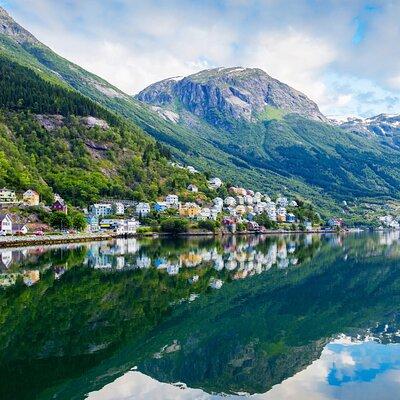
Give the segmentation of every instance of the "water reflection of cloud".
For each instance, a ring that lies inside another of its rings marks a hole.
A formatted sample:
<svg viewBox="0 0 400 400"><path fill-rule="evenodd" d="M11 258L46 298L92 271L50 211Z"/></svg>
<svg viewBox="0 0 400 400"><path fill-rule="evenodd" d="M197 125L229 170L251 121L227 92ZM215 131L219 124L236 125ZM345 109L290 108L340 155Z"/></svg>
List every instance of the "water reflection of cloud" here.
<svg viewBox="0 0 400 400"><path fill-rule="evenodd" d="M398 356L400 351L400 344L384 345L372 341L359 343L349 342L344 340L330 343L323 350L321 357L304 370L275 386L267 393L249 396L249 398L257 400L332 400L336 399L357 400L395 400L400 392L400 360ZM140 399L173 399L182 400L215 399L238 399L243 397L235 395L226 396L209 394L199 389L193 389L160 382L137 371L131 371L98 391L90 393L87 399L94 400ZM336 381L331 377L334 373Z"/></svg>

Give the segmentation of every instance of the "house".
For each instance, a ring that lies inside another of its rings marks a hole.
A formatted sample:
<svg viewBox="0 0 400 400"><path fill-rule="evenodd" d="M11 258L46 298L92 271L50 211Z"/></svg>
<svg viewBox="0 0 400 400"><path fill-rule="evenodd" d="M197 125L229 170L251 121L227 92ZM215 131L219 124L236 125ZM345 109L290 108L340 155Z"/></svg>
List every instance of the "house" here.
<svg viewBox="0 0 400 400"><path fill-rule="evenodd" d="M28 233L28 229L26 225L22 224L13 224L12 229L12 233L15 234L22 234L24 235Z"/></svg>
<svg viewBox="0 0 400 400"><path fill-rule="evenodd" d="M196 185L192 184L191 184L186 188L193 193L197 193L198 191L198 187Z"/></svg>
<svg viewBox="0 0 400 400"><path fill-rule="evenodd" d="M328 226L332 228L339 228L343 227L343 220L339 218L332 218L328 220Z"/></svg>
<svg viewBox="0 0 400 400"><path fill-rule="evenodd" d="M23 193L23 203L28 206L38 206L40 202L40 197L38 193L36 191L29 189Z"/></svg>
<svg viewBox="0 0 400 400"><path fill-rule="evenodd" d="M186 168L188 172L192 173L195 174L193 173L198 173L198 169L197 171L193 166L187 166Z"/></svg>
<svg viewBox="0 0 400 400"><path fill-rule="evenodd" d="M213 221L217 220L218 215L221 211L220 209L215 206L213 206L210 210L210 219L215 220Z"/></svg>
<svg viewBox="0 0 400 400"><path fill-rule="evenodd" d="M288 199L285 197L278 197L276 201L276 204L280 207L287 207L288 203Z"/></svg>
<svg viewBox="0 0 400 400"><path fill-rule="evenodd" d="M247 224L247 230L252 231L258 231L259 229L260 228L258 223L254 221L249 221Z"/></svg>
<svg viewBox="0 0 400 400"><path fill-rule="evenodd" d="M153 207L153 209L157 212L163 212L167 210L168 206L166 202L156 202Z"/></svg>
<svg viewBox="0 0 400 400"><path fill-rule="evenodd" d="M293 200L291 201L290 201L289 205L292 207L298 207L298 203L294 200Z"/></svg>
<svg viewBox="0 0 400 400"><path fill-rule="evenodd" d="M112 215L114 213L113 206L110 204L101 203L97 203L92 205L91 205L89 210L91 214L96 216L99 217L104 217L110 215Z"/></svg>
<svg viewBox="0 0 400 400"><path fill-rule="evenodd" d="M135 234L139 225L140 225L138 221L137 221L133 218L130 219L125 221L126 232L128 235Z"/></svg>
<svg viewBox="0 0 400 400"><path fill-rule="evenodd" d="M92 214L90 214L86 216L86 219L90 232L95 232L99 230L99 220L97 216Z"/></svg>
<svg viewBox="0 0 400 400"><path fill-rule="evenodd" d="M214 198L213 201L214 207L220 209L218 210L222 210L224 202L222 198L218 197Z"/></svg>
<svg viewBox="0 0 400 400"><path fill-rule="evenodd" d="M12 234L13 230L13 225L11 217L7 214L0 214L0 231L5 233L8 234Z"/></svg>
<svg viewBox="0 0 400 400"><path fill-rule="evenodd" d="M236 201L234 197L229 196L225 198L224 203L226 206L231 207L229 206L234 206L236 205Z"/></svg>
<svg viewBox="0 0 400 400"><path fill-rule="evenodd" d="M244 215L246 212L246 207L243 205L239 205L235 207L237 208L235 209L237 214L242 215Z"/></svg>
<svg viewBox="0 0 400 400"><path fill-rule="evenodd" d="M205 207L206 208L202 208L197 216L197 219L200 220L210 219L211 215L211 210L209 208Z"/></svg>
<svg viewBox="0 0 400 400"><path fill-rule="evenodd" d="M165 197L165 203L166 203L168 208L177 207L179 206L179 199L177 195L173 194L170 194Z"/></svg>
<svg viewBox="0 0 400 400"><path fill-rule="evenodd" d="M136 212L140 217L144 217L148 215L150 212L150 207L149 203L148 203L141 202L136 205Z"/></svg>
<svg viewBox="0 0 400 400"><path fill-rule="evenodd" d="M183 217L193 218L199 215L201 210L200 206L199 206L195 203L184 203L179 209L179 214L182 218Z"/></svg>
<svg viewBox="0 0 400 400"><path fill-rule="evenodd" d="M221 187L222 186L222 182L220 178L214 177L215 178L211 178L208 182L209 187L212 189L217 189Z"/></svg>
<svg viewBox="0 0 400 400"><path fill-rule="evenodd" d="M236 203L239 205L244 205L245 201L245 200L244 196L239 195L237 196L236 197Z"/></svg>
<svg viewBox="0 0 400 400"><path fill-rule="evenodd" d="M279 222L286 222L286 214L277 214L276 217L276 221Z"/></svg>
<svg viewBox="0 0 400 400"><path fill-rule="evenodd" d="M294 214L290 213L289 212L286 216L286 222L290 223L294 223L296 222L296 218Z"/></svg>
<svg viewBox="0 0 400 400"><path fill-rule="evenodd" d="M308 231L312 230L312 223L309 221L305 221L304 224L306 230Z"/></svg>
<svg viewBox="0 0 400 400"><path fill-rule="evenodd" d="M114 206L115 214L118 215L124 215L125 213L125 207L123 203L117 202L116 202Z"/></svg>
<svg viewBox="0 0 400 400"><path fill-rule="evenodd" d="M15 192L11 190L5 188L1 188L3 189L0 189L0 204L8 204L17 203L17 200Z"/></svg>
<svg viewBox="0 0 400 400"><path fill-rule="evenodd" d="M51 209L53 211L63 212L63 213L67 214L67 206L62 199L61 200L57 200L52 204Z"/></svg>

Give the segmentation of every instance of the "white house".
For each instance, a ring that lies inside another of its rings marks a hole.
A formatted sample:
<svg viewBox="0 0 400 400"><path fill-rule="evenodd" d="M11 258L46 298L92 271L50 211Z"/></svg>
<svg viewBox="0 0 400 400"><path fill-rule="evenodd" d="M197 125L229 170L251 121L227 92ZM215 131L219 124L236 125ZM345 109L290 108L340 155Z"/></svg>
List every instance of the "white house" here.
<svg viewBox="0 0 400 400"><path fill-rule="evenodd" d="M285 197L278 197L276 201L276 204L280 207L287 207L288 203L288 199Z"/></svg>
<svg viewBox="0 0 400 400"><path fill-rule="evenodd" d="M139 216L143 217L149 214L150 212L150 205L149 203L139 202L136 206L136 212Z"/></svg>
<svg viewBox="0 0 400 400"><path fill-rule="evenodd" d="M90 207L90 213L98 217L102 217L113 214L113 208L111 204L104 204L98 203L91 206Z"/></svg>
<svg viewBox="0 0 400 400"><path fill-rule="evenodd" d="M198 220L202 220L209 219L211 216L211 212L209 208L204 207L204 208L201 209L200 212L197 217Z"/></svg>
<svg viewBox="0 0 400 400"><path fill-rule="evenodd" d="M0 231L5 233L8 234L12 234L13 230L13 224L11 218L8 214L0 214Z"/></svg>
<svg viewBox="0 0 400 400"><path fill-rule="evenodd" d="M198 171L192 166L188 166L186 167L187 171L189 171L191 173L198 173Z"/></svg>
<svg viewBox="0 0 400 400"><path fill-rule="evenodd" d="M208 181L209 187L213 189L217 189L222 186L222 182L220 178L215 177L213 178L212 178Z"/></svg>
<svg viewBox="0 0 400 400"><path fill-rule="evenodd" d="M1 188L3 189L0 189L0 203L17 203L17 200L15 192L11 190L5 188Z"/></svg>
<svg viewBox="0 0 400 400"><path fill-rule="evenodd" d="M218 209L222 210L224 202L222 198L218 197L217 197L213 199L214 207L218 208Z"/></svg>
<svg viewBox="0 0 400 400"><path fill-rule="evenodd" d="M12 229L13 234L18 234L16 233L22 234L24 235L28 233L28 229L26 225L22 224L13 224Z"/></svg>
<svg viewBox="0 0 400 400"><path fill-rule="evenodd" d="M236 201L234 197L229 196L225 198L224 203L225 205L229 207L234 206L236 205Z"/></svg>
<svg viewBox="0 0 400 400"><path fill-rule="evenodd" d="M118 202L116 203L115 204L115 214L118 215L124 215L125 212L125 208L123 203Z"/></svg>
<svg viewBox="0 0 400 400"><path fill-rule="evenodd" d="M179 199L177 195L174 194L170 194L165 197L165 203L166 203L168 208L172 207L176 207L179 206Z"/></svg>
<svg viewBox="0 0 400 400"><path fill-rule="evenodd" d="M197 193L198 191L198 187L196 185L192 184L191 184L186 188L193 193Z"/></svg>
<svg viewBox="0 0 400 400"><path fill-rule="evenodd" d="M128 234L135 234L140 224L138 224L140 223L133 218L132 219L126 220L125 223L125 232Z"/></svg>

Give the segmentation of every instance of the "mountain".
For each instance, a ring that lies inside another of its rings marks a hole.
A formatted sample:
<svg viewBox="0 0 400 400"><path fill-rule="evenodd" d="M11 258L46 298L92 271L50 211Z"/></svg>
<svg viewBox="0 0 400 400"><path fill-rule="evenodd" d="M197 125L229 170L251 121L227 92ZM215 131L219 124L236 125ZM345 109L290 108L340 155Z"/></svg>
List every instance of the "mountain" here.
<svg viewBox="0 0 400 400"><path fill-rule="evenodd" d="M364 135L368 138L375 137L383 143L396 149L400 149L400 115L379 114L379 115L368 118L350 117L343 121L337 121L333 120L332 122L343 129L347 131L358 133Z"/></svg>
<svg viewBox="0 0 400 400"><path fill-rule="evenodd" d="M177 101L187 110L197 116L203 118L213 125L222 125L231 118L254 122L264 114L270 107L279 109L285 112L298 114L315 120L326 121L325 117L320 112L317 105L300 92L273 78L260 69L234 67L236 68L218 68L204 71L185 77L178 77L167 79L151 85L139 93L137 97L140 101L157 106L172 106ZM176 123L176 119L172 116L172 120Z"/></svg>
<svg viewBox="0 0 400 400"><path fill-rule="evenodd" d="M200 155L210 161L220 163L220 170L225 172L225 164L232 163L236 174L257 184L277 190L296 191L312 197L323 206L332 207L331 199L361 201L398 199L398 191L400 165L396 148L387 146L378 135L367 135L359 130L348 130L330 122L319 110L317 105L303 94L271 77L262 70L236 67L206 70L190 76L170 78L151 85L139 93L136 98L146 104L150 105L154 111L179 129L183 128L186 132L185 136L174 135L174 139L189 147L192 154ZM203 146L204 142L213 147L211 153L209 147ZM185 139L190 137L190 145Z"/></svg>
<svg viewBox="0 0 400 400"><path fill-rule="evenodd" d="M69 91L78 92L115 116L124 117L134 131L133 138L150 135L165 146L175 159L221 177L229 183L240 184L273 194L298 195L312 199L321 208L323 216L341 213L341 208L337 206L337 200L353 201L355 211L363 222L366 218L363 203L399 200L400 168L397 150L385 145L375 136L368 137L359 132L350 132L328 122L314 103L301 93L278 81L258 69L221 68L209 70L184 78L173 78L151 86L135 97L128 95L104 80L59 56L11 19L4 10L0 14L0 56L32 71L43 81ZM147 169L139 167L143 175ZM118 161L118 151L113 157ZM158 190L153 186L153 196ZM124 168L113 168L120 171Z"/></svg>

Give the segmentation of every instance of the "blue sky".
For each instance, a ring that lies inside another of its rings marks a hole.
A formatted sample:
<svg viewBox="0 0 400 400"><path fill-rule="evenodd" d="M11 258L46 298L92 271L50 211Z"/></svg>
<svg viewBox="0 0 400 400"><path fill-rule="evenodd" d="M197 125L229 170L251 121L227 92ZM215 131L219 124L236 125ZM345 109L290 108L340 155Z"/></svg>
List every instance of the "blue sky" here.
<svg viewBox="0 0 400 400"><path fill-rule="evenodd" d="M58 53L106 79L128 93L135 93L152 82L172 76L189 74L205 68L220 66L258 67L306 94L318 103L324 113L331 116L343 116L352 115L369 116L381 113L400 113L400 23L400 1L278 0L168 0L0 0L0 4L22 25Z"/></svg>

